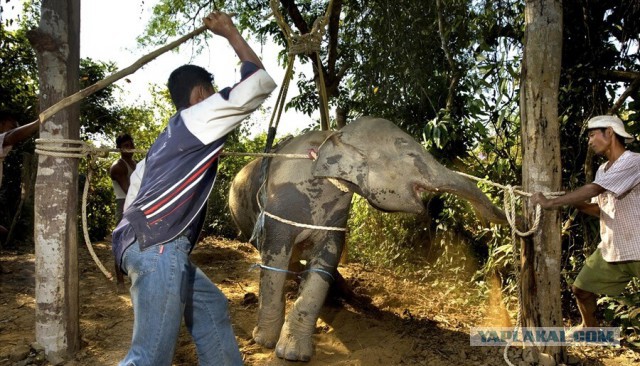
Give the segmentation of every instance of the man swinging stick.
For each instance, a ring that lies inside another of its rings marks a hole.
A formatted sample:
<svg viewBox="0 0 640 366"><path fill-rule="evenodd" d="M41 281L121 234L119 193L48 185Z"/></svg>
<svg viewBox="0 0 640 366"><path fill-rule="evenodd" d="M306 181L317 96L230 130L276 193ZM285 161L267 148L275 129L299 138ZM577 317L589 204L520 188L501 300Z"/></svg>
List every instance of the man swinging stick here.
<svg viewBox="0 0 640 366"><path fill-rule="evenodd" d="M195 342L200 365L242 365L242 359L229 318L226 297L188 257L196 243L206 214L206 203L217 173L218 159L228 134L263 103L276 86L264 69L261 61L242 37L226 13L214 12L204 19L205 26L214 33L227 39L242 62L240 83L214 94L212 75L202 68L194 65L184 65L173 71L169 78L168 85L172 100L178 111L169 121L167 128L160 134L147 153L141 174L139 189L134 195L135 183L128 188L134 200L126 208L122 219L113 233L113 252L121 268L131 279L131 298L134 311L134 328L131 348L120 365L156 366L171 365L182 318Z"/></svg>

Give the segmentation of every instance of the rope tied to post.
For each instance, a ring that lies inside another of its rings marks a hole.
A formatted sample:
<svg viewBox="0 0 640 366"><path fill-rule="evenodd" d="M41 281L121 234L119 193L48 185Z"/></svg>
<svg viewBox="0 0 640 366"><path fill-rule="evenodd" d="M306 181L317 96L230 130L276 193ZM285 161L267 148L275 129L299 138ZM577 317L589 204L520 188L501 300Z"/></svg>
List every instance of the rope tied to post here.
<svg viewBox="0 0 640 366"><path fill-rule="evenodd" d="M510 185L501 185L488 180L459 172L457 173L461 175L473 180L488 184L501 189L504 191L504 196L503 205L506 218L511 228L511 239L513 244L512 259L514 263L513 269L513 273L516 283L516 288L520 289L520 274L517 263L520 261L520 252L516 247L516 236L525 237L532 235L537 231L540 225L542 214L542 206L536 205L532 224L530 229L524 232L520 231L517 227L516 223L517 219L515 206L517 201L516 194L526 197L531 197L532 193L519 190ZM518 309L513 332L517 332L522 326L522 318L521 305L523 301L521 291L518 291ZM510 366L516 366L509 360L508 351L513 341L510 337L503 350L503 360ZM562 191L557 192L543 192L546 197L556 197L566 194ZM527 343L533 344L527 339Z"/></svg>
<svg viewBox="0 0 640 366"><path fill-rule="evenodd" d="M36 139L36 147L35 151L37 154L54 157L63 158L80 158L92 156L105 157L110 153L117 152L146 153L146 150L132 149L120 149L96 147L82 140L63 139L45 138Z"/></svg>
<svg viewBox="0 0 640 366"><path fill-rule="evenodd" d="M458 174L473 180L476 181L494 186L504 191L504 202L503 204L505 215L513 233L523 237L529 236L535 233L538 229L541 221L542 213L542 209L540 205L536 205L536 209L534 215L533 223L528 231L520 231L517 227L516 202L517 201L516 194L526 197L531 197L532 193L527 192L520 190L513 186L509 185L504 185L493 182L487 179L475 177L475 176L460 172L455 172ZM556 192L544 192L545 196L550 197L557 197L565 194L564 190Z"/></svg>

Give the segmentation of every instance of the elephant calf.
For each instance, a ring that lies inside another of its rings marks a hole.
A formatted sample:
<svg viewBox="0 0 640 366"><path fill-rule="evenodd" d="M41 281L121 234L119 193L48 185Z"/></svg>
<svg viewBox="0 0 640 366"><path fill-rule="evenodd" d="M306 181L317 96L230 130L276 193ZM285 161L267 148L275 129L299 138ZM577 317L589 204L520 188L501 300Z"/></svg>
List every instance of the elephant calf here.
<svg viewBox="0 0 640 366"><path fill-rule="evenodd" d="M257 246L264 266L260 276L259 309L258 323L253 332L253 338L258 344L270 348L276 347L276 356L290 360L308 361L314 352L312 338L318 316L339 261L345 240L345 232L338 229L346 227L352 195L356 193L366 198L371 205L380 210L391 212L419 213L424 210L422 192L450 192L470 201L480 216L492 222L505 223L505 217L502 211L495 207L473 182L442 166L415 140L391 122L380 118L361 117L338 131L315 131L293 138L278 149L278 153L309 154L316 159L273 158L267 170L268 179L261 195L264 199L264 234ZM261 158L251 162L240 171L232 183L229 201L232 217L245 238L251 236L261 208L257 201L261 178ZM303 277L298 297L286 319L284 286L287 273L282 272L301 260L306 260L307 270ZM330 229L295 226L281 219L303 224L327 227Z"/></svg>

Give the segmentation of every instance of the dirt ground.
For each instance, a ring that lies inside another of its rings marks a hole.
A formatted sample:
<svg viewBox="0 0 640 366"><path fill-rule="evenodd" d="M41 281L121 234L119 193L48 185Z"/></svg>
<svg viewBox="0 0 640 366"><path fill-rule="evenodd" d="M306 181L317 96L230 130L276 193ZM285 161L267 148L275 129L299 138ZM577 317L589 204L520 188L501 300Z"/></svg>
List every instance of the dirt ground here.
<svg viewBox="0 0 640 366"><path fill-rule="evenodd" d="M398 277L386 270L366 268L357 263L340 266L340 271L357 294L372 299L369 306L356 306L341 300L327 300L318 323L315 336L316 352L308 366L325 365L505 365L502 347L472 347L469 343L469 327L495 323L496 315L490 312L496 306L469 301L478 294L469 284L444 279L430 283ZM192 258L229 298L233 324L246 365L305 365L277 359L271 349L263 348L252 341L251 334L257 318L257 302L253 294L258 295L258 271L249 271L250 266L259 261L256 249L245 243L207 238L193 251ZM132 330L132 313L129 294L116 294L115 285L106 279L91 259L85 246L79 249L81 313L80 318L82 348L68 365L115 365L126 354ZM35 340L34 327L34 255L0 252L0 366L49 365ZM624 347L618 348L572 347L568 348L570 364L595 366L634 365L640 363L640 354ZM197 365L195 349L187 332L183 327L173 365ZM536 365L521 349L510 348L509 359L515 365ZM95 251L109 269L111 264L110 242L94 243ZM289 306L295 296L295 281L290 281Z"/></svg>

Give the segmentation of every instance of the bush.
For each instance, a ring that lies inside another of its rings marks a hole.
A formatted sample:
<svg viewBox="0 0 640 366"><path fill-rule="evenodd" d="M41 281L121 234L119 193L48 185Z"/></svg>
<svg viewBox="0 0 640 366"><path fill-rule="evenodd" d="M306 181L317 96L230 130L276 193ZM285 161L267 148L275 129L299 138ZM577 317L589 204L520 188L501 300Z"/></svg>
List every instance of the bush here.
<svg viewBox="0 0 640 366"><path fill-rule="evenodd" d="M116 211L115 197L109 173L110 166L115 160L114 155L107 158L92 159L92 174L87 199L86 205L87 222L89 237L91 241L97 241L102 240L111 233L117 223L115 221L115 209ZM79 165L79 188L78 197L80 208L83 203L82 198L83 191L87 176L87 162L84 158ZM79 236L84 239L82 232L82 219L80 215L78 221L80 227Z"/></svg>

